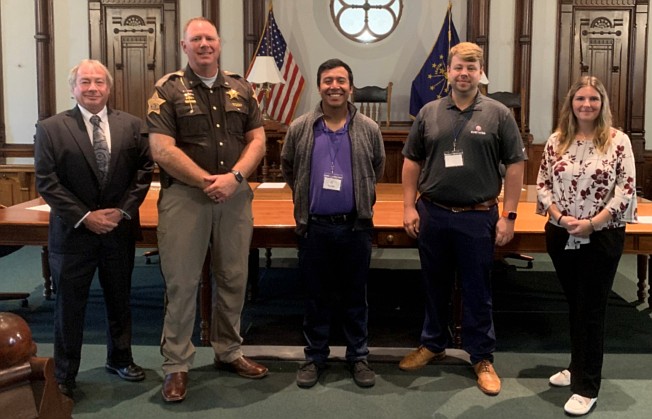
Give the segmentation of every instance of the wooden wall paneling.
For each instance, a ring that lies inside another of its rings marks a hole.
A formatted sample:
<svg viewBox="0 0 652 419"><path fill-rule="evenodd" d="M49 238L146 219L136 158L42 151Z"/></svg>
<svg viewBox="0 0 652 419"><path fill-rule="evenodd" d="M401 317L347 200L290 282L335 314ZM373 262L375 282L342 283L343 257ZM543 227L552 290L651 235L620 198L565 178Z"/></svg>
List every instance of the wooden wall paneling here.
<svg viewBox="0 0 652 419"><path fill-rule="evenodd" d="M243 11L244 59L244 68L246 73L258 46L264 27L267 14L267 10L266 1L260 0L243 0Z"/></svg>
<svg viewBox="0 0 652 419"><path fill-rule="evenodd" d="M521 108L517 110L516 117L521 133L526 152L529 156L529 150L533 140L529 127L529 113L531 70L532 38L532 10L533 4L532 0L516 0L515 9L515 24L513 71L513 82L512 91L520 94L521 100ZM536 181L536 174L533 179L530 173L538 169L539 162L537 159L525 161L524 184L534 184Z"/></svg>
<svg viewBox="0 0 652 419"><path fill-rule="evenodd" d="M177 12L177 0L91 0L89 4L90 36L91 58L103 61L114 77L114 84L108 106L128 112L141 118L145 116L146 102L156 81L162 76L179 68L179 52Z"/></svg>
<svg viewBox="0 0 652 419"><path fill-rule="evenodd" d="M210 20L215 24L219 32L220 18L220 0L202 0L202 16Z"/></svg>
<svg viewBox="0 0 652 419"><path fill-rule="evenodd" d="M559 17L557 81L554 115L553 119L556 127L560 108L568 89L579 75L595 75L602 80L609 93L615 126L624 130L630 137L636 161L638 182L644 186L648 176L646 172L644 126L647 47L647 27L649 8L649 0L559 0Z"/></svg>
<svg viewBox="0 0 652 419"><path fill-rule="evenodd" d="M3 62L2 57L3 57L2 46L2 33L1 16L2 6L0 3L0 158L4 157L4 152L3 150L6 144L6 130L4 112L4 86L3 81L4 77L2 77Z"/></svg>
<svg viewBox="0 0 652 419"><path fill-rule="evenodd" d="M161 42L163 43L164 53L162 58L163 64L163 75L175 71L181 67L180 55L179 26L177 11L177 0L165 0L163 7L163 27L161 33ZM219 0L212 0L215 2L219 4Z"/></svg>
<svg viewBox="0 0 652 419"><path fill-rule="evenodd" d="M476 43L478 45L483 49L484 55L484 70L489 78L489 68L488 64L489 54L489 38L490 0L467 0L467 20L466 37L467 41Z"/></svg>
<svg viewBox="0 0 652 419"><path fill-rule="evenodd" d="M202 16L210 20L216 27L220 34L220 0L202 0ZM221 55L218 59L218 63L221 64ZM185 26L185 21L181 23Z"/></svg>
<svg viewBox="0 0 652 419"><path fill-rule="evenodd" d="M54 62L54 36L53 7L52 0L35 0L35 6L36 32L35 36L36 42L37 70L38 114L38 120L42 120L51 116L55 113L56 107L55 79Z"/></svg>
<svg viewBox="0 0 652 419"><path fill-rule="evenodd" d="M559 13L559 22L557 40L557 61L556 75L555 79L558 83L555 87L555 98L553 102L553 125L552 130L555 129L558 123L559 112L565 96L570 85L572 60L572 53L574 40L573 27L573 0L559 0L558 15Z"/></svg>

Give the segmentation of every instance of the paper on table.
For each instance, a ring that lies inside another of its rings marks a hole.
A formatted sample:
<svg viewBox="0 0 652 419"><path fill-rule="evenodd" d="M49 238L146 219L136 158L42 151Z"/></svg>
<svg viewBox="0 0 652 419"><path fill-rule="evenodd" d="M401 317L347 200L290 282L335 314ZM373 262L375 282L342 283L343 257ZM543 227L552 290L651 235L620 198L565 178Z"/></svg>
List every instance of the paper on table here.
<svg viewBox="0 0 652 419"><path fill-rule="evenodd" d="M281 189L285 187L286 183L284 182L266 182L259 184L257 188L260 189Z"/></svg>
<svg viewBox="0 0 652 419"><path fill-rule="evenodd" d="M50 212L50 208L49 205L45 204L41 205L27 208L29 210L34 210L39 211Z"/></svg>
<svg viewBox="0 0 652 419"><path fill-rule="evenodd" d="M637 220L638 218L638 223L643 224L652 224L652 216L644 216L638 215Z"/></svg>

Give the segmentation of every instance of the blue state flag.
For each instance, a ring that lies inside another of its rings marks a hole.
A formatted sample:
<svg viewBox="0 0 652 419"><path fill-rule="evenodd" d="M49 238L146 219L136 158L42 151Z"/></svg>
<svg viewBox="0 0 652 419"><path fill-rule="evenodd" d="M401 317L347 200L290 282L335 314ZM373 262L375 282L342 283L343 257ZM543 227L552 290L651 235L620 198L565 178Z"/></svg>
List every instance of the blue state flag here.
<svg viewBox="0 0 652 419"><path fill-rule="evenodd" d="M410 99L410 115L413 119L425 104L431 101L448 95L449 87L447 77L447 61L449 50L454 46L460 42L452 19L451 6L449 2L448 10L442 28L433 48L426 61L412 83Z"/></svg>

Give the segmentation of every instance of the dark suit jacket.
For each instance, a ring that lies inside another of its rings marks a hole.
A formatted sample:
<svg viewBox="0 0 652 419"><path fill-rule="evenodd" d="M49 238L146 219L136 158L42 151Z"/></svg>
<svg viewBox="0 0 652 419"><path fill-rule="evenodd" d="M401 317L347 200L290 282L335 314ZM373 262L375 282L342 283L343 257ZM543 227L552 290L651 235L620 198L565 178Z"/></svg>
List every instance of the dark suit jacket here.
<svg viewBox="0 0 652 419"><path fill-rule="evenodd" d="M108 109L108 119L111 135L111 158L107 183L102 190L99 184L99 173L91 140L87 132L80 109L75 107L38 123L35 138L35 162L37 190L51 208L48 240L50 250L60 252L75 252L87 245L91 246L99 238L82 224L73 228L87 212L104 208L120 208L130 216L131 220L123 219L120 224L111 234L121 238L133 240L140 231L139 218L139 207L146 195L151 182L153 166L146 130L142 120L130 114L115 110Z"/></svg>

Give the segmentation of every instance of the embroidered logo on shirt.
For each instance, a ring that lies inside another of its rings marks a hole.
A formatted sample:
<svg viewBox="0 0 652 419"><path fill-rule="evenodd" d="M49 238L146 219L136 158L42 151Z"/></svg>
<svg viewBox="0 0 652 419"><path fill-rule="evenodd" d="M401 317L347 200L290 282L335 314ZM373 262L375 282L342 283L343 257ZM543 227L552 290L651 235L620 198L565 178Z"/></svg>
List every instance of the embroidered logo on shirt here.
<svg viewBox="0 0 652 419"><path fill-rule="evenodd" d="M486 135L486 132L483 131L481 126L480 125L476 125L475 129L470 131L471 134Z"/></svg>

